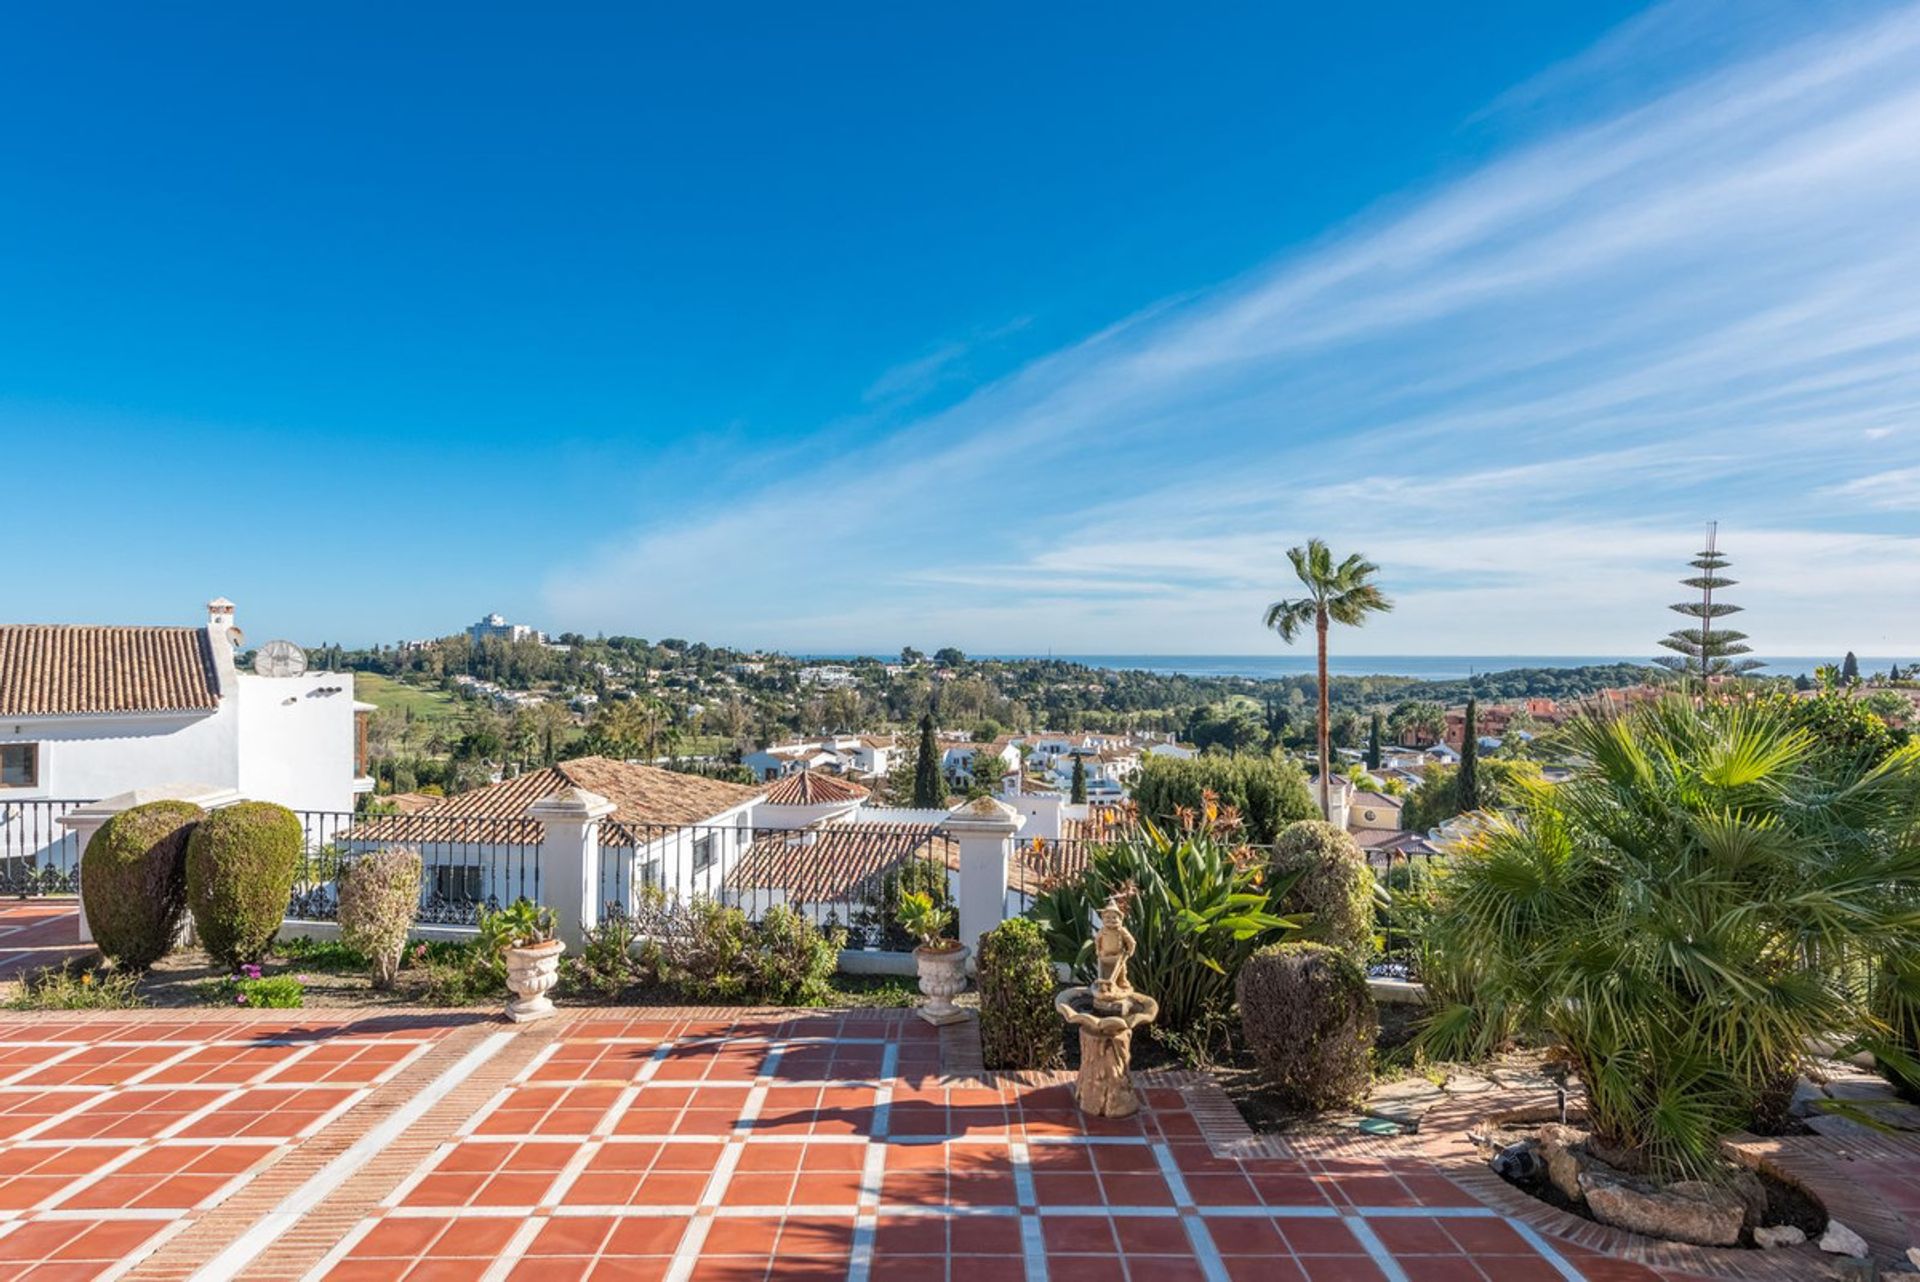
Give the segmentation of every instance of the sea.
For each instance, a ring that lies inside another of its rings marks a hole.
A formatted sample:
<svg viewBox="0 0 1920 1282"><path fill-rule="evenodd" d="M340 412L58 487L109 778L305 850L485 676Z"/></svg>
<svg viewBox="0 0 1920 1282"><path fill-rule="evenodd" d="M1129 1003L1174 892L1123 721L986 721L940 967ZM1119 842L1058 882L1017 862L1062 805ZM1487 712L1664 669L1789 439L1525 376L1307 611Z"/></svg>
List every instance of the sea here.
<svg viewBox="0 0 1920 1282"><path fill-rule="evenodd" d="M1651 665L1649 655L1356 655L1333 652L1329 657L1329 673L1338 676L1392 676L1428 680L1450 680L1526 668L1569 668L1620 663ZM1315 671L1315 657L1310 649L1304 652L1251 655L1160 654L974 654L974 658L1013 659L1049 658L1082 664L1090 667L1200 677L1242 677L1258 680L1310 675ZM1840 663L1840 656L1756 656L1767 665L1755 675L1799 676L1812 674L1820 665ZM1911 657L1858 656L1863 673L1883 672L1893 663L1905 668L1920 661ZM857 655L804 655L812 660L846 660Z"/></svg>

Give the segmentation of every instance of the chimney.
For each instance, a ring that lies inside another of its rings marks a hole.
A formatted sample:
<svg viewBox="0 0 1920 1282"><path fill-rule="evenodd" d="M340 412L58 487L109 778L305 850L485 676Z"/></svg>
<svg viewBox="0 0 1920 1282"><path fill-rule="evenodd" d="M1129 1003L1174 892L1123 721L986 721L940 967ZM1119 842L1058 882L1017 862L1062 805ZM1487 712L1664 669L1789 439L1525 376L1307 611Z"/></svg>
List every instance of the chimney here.
<svg viewBox="0 0 1920 1282"><path fill-rule="evenodd" d="M207 603L208 619L208 628L222 632L233 627L236 608L233 602L223 597L219 597Z"/></svg>

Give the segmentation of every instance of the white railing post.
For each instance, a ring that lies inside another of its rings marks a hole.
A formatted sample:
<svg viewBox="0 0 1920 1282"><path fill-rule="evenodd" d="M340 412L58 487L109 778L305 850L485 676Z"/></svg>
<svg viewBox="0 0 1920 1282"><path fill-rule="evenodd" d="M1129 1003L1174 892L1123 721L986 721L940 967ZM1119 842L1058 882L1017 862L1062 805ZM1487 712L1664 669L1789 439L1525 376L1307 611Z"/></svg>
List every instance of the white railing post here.
<svg viewBox="0 0 1920 1282"><path fill-rule="evenodd" d="M1009 863L1013 855L1012 840L1026 820L1018 811L991 797L981 797L952 812L941 827L958 842L959 868L957 897L959 941L977 953L981 935L998 925L1005 915Z"/></svg>
<svg viewBox="0 0 1920 1282"><path fill-rule="evenodd" d="M201 785L170 785L134 790L75 808L58 817L57 822L74 834L77 845L75 864L77 911L77 942L86 944L94 942L86 909L80 873L87 845L102 826L115 815L143 804L163 800L184 801L209 811L234 804L243 799L235 789Z"/></svg>
<svg viewBox="0 0 1920 1282"><path fill-rule="evenodd" d="M599 821L616 811L616 805L604 797L574 786L532 803L527 813L544 826L539 852L539 875L543 901L555 912L557 935L575 952L584 945L586 934L597 926L599 919L600 870Z"/></svg>

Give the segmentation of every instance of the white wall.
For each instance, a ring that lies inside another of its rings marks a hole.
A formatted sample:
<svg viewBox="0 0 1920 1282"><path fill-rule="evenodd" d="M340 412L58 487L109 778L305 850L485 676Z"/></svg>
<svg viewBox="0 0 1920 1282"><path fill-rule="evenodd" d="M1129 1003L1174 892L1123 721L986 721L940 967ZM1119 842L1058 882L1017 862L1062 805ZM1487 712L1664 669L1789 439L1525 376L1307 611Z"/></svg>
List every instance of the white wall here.
<svg viewBox="0 0 1920 1282"><path fill-rule="evenodd" d="M311 673L295 678L270 678L246 674L238 675L239 742L237 788L246 798L271 801L294 809L351 811L354 802L355 730L352 674Z"/></svg>

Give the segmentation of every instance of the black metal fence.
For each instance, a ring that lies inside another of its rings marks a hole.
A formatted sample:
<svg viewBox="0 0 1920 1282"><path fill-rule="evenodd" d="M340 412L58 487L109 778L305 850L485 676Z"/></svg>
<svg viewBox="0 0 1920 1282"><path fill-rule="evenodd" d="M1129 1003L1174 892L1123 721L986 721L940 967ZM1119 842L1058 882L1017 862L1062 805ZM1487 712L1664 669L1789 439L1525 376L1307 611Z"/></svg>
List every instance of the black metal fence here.
<svg viewBox="0 0 1920 1282"><path fill-rule="evenodd" d="M0 896L20 897L77 894L80 851L77 836L58 822L65 813L91 803L83 800L0 800Z"/></svg>
<svg viewBox="0 0 1920 1282"><path fill-rule="evenodd" d="M286 915L292 920L331 921L338 919L338 878L342 867L356 857L376 850L404 848L418 852L422 862L422 884L418 920L424 924L471 926L477 924L482 909L496 909L522 897L541 902L541 884L538 854L544 827L530 817L394 815L369 817L334 811L296 811L306 834L302 863Z"/></svg>
<svg viewBox="0 0 1920 1282"><path fill-rule="evenodd" d="M927 893L939 907L953 908L953 874L958 866L958 845L930 825L826 824L801 828L608 822L601 827L599 910L602 916L631 916L643 933L660 934L682 929L688 907L701 899L737 908L756 921L778 904L798 913L824 930L844 930L848 949L911 949L916 943L896 921L903 896L916 891Z"/></svg>

